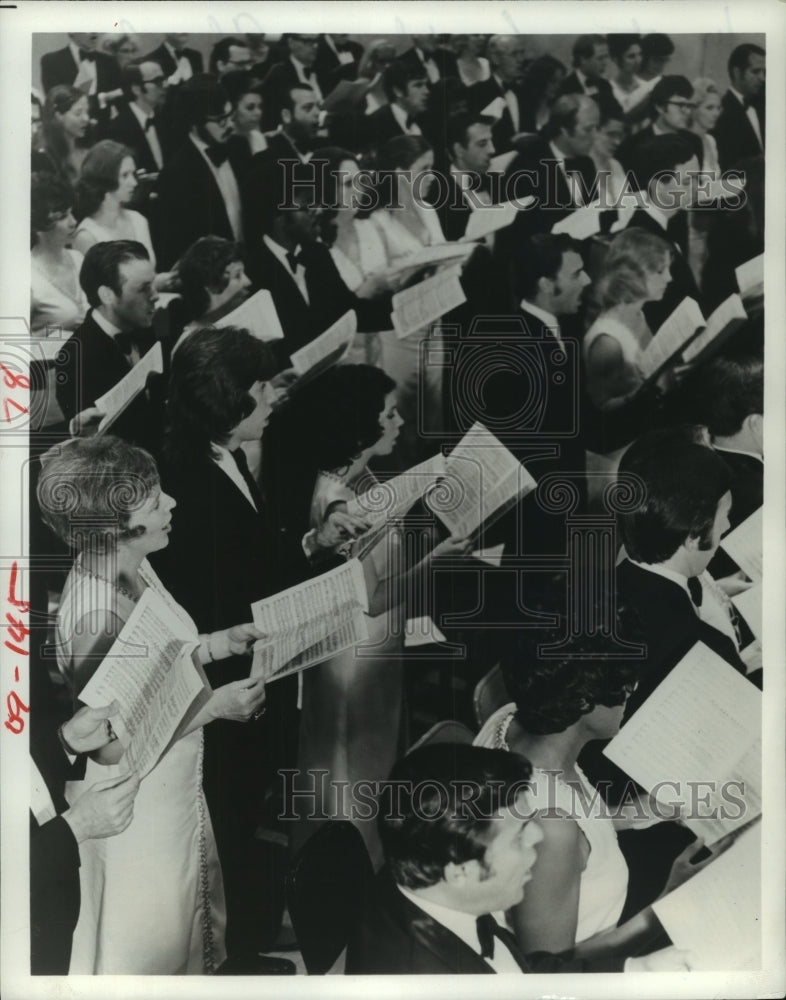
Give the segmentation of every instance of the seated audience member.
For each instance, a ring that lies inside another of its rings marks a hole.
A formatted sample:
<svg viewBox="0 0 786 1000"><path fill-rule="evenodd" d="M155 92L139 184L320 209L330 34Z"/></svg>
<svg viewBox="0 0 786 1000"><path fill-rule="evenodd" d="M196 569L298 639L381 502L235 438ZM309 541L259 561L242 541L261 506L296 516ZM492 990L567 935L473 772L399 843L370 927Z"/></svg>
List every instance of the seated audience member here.
<svg viewBox="0 0 786 1000"><path fill-rule="evenodd" d="M451 36L452 46L456 56L456 66L458 74L458 78L464 87L469 87L475 84L490 79L491 69L488 59L484 55L486 47L488 36L481 34L459 34Z"/></svg>
<svg viewBox="0 0 786 1000"><path fill-rule="evenodd" d="M451 974L526 973L676 969L689 969L688 954L671 947L638 959L608 954L591 961L581 959L579 949L553 954L544 951L526 957L507 928L496 919L523 900L543 833L532 817L529 788L530 764L519 755L464 745L439 744L417 748L395 765L390 777L394 806L382 804L378 823L386 862L348 946L346 974ZM468 786L479 792L469 809L460 797Z"/></svg>
<svg viewBox="0 0 786 1000"><path fill-rule="evenodd" d="M624 114L619 104L614 100L599 99L600 118L590 152L596 170L600 188L601 204L611 208L617 205L623 193L627 192L626 173L616 155L626 133Z"/></svg>
<svg viewBox="0 0 786 1000"><path fill-rule="evenodd" d="M319 35L314 65L314 70L322 94L327 96L341 80L354 81L358 76L358 69L363 56L363 47L359 42L351 40L348 34L333 34Z"/></svg>
<svg viewBox="0 0 786 1000"><path fill-rule="evenodd" d="M369 115L385 104L388 100L384 84L384 73L387 68L396 58L396 49L390 38L381 38L373 41L368 45L361 61L359 69L359 78L370 80L366 95L364 114Z"/></svg>
<svg viewBox="0 0 786 1000"><path fill-rule="evenodd" d="M687 259L687 211L692 207L694 194L692 177L699 169L694 149L681 135L663 135L653 137L639 147L632 173L639 190L636 195L639 205L628 221L628 227L640 228L667 239L674 248L671 265L671 282L661 300L647 303L643 309L653 335L686 295L702 303L702 299Z"/></svg>
<svg viewBox="0 0 786 1000"><path fill-rule="evenodd" d="M170 33L164 35L164 40L160 46L144 57L143 62L154 62L160 66L166 77L168 85L175 86L180 84L203 72L203 61L201 53L194 49L187 47L187 43L190 36L186 33Z"/></svg>
<svg viewBox="0 0 786 1000"><path fill-rule="evenodd" d="M101 46L104 52L114 58L121 72L129 65L137 63L140 50L138 36L129 34L125 34L118 36L105 36Z"/></svg>
<svg viewBox="0 0 786 1000"><path fill-rule="evenodd" d="M661 78L675 51L675 46L668 34L658 33L652 33L643 36L641 40L641 47L642 57L639 75L644 81L650 83L654 86Z"/></svg>
<svg viewBox="0 0 786 1000"><path fill-rule="evenodd" d="M122 98L120 69L115 59L97 50L99 33L70 33L68 37L68 44L62 49L44 54L41 58L41 78L43 90L47 93L56 86L73 86L88 98L92 117L108 116L108 107L111 102Z"/></svg>
<svg viewBox="0 0 786 1000"><path fill-rule="evenodd" d="M641 101L645 99L651 87L638 75L643 60L641 41L641 36L637 34L611 34L607 37L609 53L617 68L616 76L611 80L612 95L625 113L631 110Z"/></svg>
<svg viewBox="0 0 786 1000"><path fill-rule="evenodd" d="M126 102L120 106L117 116L110 121L106 128L106 136L131 150L137 166L146 173L155 174L162 169L168 148L166 135L158 114L163 107L166 99L166 79L160 66L151 60L135 65L130 65L123 70L123 85Z"/></svg>
<svg viewBox="0 0 786 1000"><path fill-rule="evenodd" d="M161 263L168 268L199 236L212 235L235 241L242 240L243 231L241 201L238 179L228 158L227 142L232 132L232 107L225 89L211 77L203 74L195 76L177 89L179 116L189 135L165 165L159 179L160 212L167 222L162 231Z"/></svg>
<svg viewBox="0 0 786 1000"><path fill-rule="evenodd" d="M471 110L484 115L491 115L497 119L493 132L494 145L498 153L508 152L513 146L514 137L526 129L524 118L525 97L521 84L526 58L525 42L521 35L494 35L489 39L486 50L492 73L488 80L479 82L469 89L468 96Z"/></svg>
<svg viewBox="0 0 786 1000"><path fill-rule="evenodd" d="M597 98L608 98L612 96L611 85L605 74L609 60L609 47L606 37L602 35L582 35L575 42L572 49L573 71L564 80L561 87L561 94L581 94Z"/></svg>
<svg viewBox="0 0 786 1000"><path fill-rule="evenodd" d="M44 173L33 175L31 187L31 303L30 325L32 333L47 337L50 331L61 330L72 331L82 323L87 312L88 304L79 282L79 276L83 255L70 247L76 224L72 210L74 197L71 187L57 176Z"/></svg>
<svg viewBox="0 0 786 1000"><path fill-rule="evenodd" d="M221 868L202 790L202 727L218 719L248 720L265 700L264 683L242 681L217 686L144 779L136 799L134 820L125 836L85 841L80 851L81 910L74 934L70 974L206 974L223 962L225 913ZM194 654L202 665L246 650L261 635L250 622L200 636L186 610L176 604L154 572L146 556L167 546L175 502L161 490L156 464L148 453L110 435L60 444L45 456L36 492L42 515L63 541L78 550L61 598L56 631L58 666L75 702L119 636L142 594L162 602L178 621L178 634L194 644ZM85 782L122 778L129 771L124 747L118 739L94 751L86 765ZM150 899L138 890L140 885L155 886L155 911L162 920L151 920ZM71 503L65 506L57 494L67 485Z"/></svg>
<svg viewBox="0 0 786 1000"><path fill-rule="evenodd" d="M132 774L118 784L116 777L99 781L80 791L70 805L64 796L65 782L83 777L84 763L76 775L80 755L96 751L107 745L112 738L109 720L113 707L93 708L84 706L58 729L31 738L30 753L33 776L30 833L30 970L32 975L68 975L73 933L78 921L81 902L80 881L80 845L86 841L116 836L127 829L133 818L134 801L139 788L139 778Z"/></svg>
<svg viewBox="0 0 786 1000"><path fill-rule="evenodd" d="M385 69L383 80L388 102L368 116L364 123L367 130L367 144L376 149L390 139L402 135L422 135L429 94L428 79L417 61L398 58Z"/></svg>
<svg viewBox="0 0 786 1000"><path fill-rule="evenodd" d="M157 297L154 285L154 271L147 251L139 242L123 240L94 244L87 252L80 271L80 284L91 308L85 319L63 346L64 361L59 368L62 378L57 381L57 400L67 421L86 409L124 377L154 343L150 329ZM161 399L152 382L156 378L152 375L149 389L136 397L116 420L112 432L130 441L157 451L162 429Z"/></svg>
<svg viewBox="0 0 786 1000"><path fill-rule="evenodd" d="M241 189L254 154L264 152L268 147L267 139L260 129L262 117L262 96L260 87L255 83L252 74L246 71L234 71L222 77L222 85L226 91L233 109L233 121L234 131L227 143L229 158L235 172L241 183Z"/></svg>
<svg viewBox="0 0 786 1000"><path fill-rule="evenodd" d="M699 166L702 166L703 145L699 137L689 130L693 106L693 86L684 76L665 76L652 89L650 96L653 120L652 124L631 135L619 148L618 157L626 170L633 169L638 161L638 150L654 136L669 135L679 135L689 144Z"/></svg>
<svg viewBox="0 0 786 1000"><path fill-rule="evenodd" d="M200 329L187 338L173 356L167 406L168 421L162 466L163 484L177 502L176 527L169 547L158 554L154 563L167 587L193 618L200 630L221 629L249 613L249 605L308 576L305 555L298 545L286 550L284 538L271 521L271 509L248 469L244 446L258 446L268 421L275 395L269 382L275 370L269 347L243 329ZM259 951L266 930L275 939L281 920L282 891L283 867L280 862L267 875L260 870L263 855L253 836L261 820L262 804L279 768L294 765L297 725L295 704L298 682L279 680L268 692L268 714L261 722L261 711L249 725L220 721L206 731L203 781L222 868L227 901L227 949L231 960L245 960ZM246 684L251 664L246 656L236 655L224 663L206 666L210 682L227 679ZM275 973L275 959L254 959L254 966Z"/></svg>
<svg viewBox="0 0 786 1000"><path fill-rule="evenodd" d="M187 337L197 329L208 326L235 309L249 296L250 281L246 275L241 248L238 244L213 236L205 236L196 241L179 260L175 267L185 312L189 320L180 337L173 348L173 354Z"/></svg>
<svg viewBox="0 0 786 1000"><path fill-rule="evenodd" d="M287 367L289 355L315 338L349 310L356 310L360 332L371 332L391 328L389 296L365 299L352 293L342 279L326 245L318 240L322 198L321 187L321 164L300 164L290 171L268 162L264 171L259 170L259 195L255 207L255 215L249 218L249 230L257 235L247 248L247 270L255 291L264 287L270 291L285 337L272 345L281 369Z"/></svg>
<svg viewBox="0 0 786 1000"><path fill-rule="evenodd" d="M521 115L520 132L535 133L545 126L550 116L552 107L559 94L566 72L564 65L552 56L545 54L533 60L525 69L521 81L522 100L520 104Z"/></svg>
<svg viewBox="0 0 786 1000"><path fill-rule="evenodd" d="M253 63L250 51L244 40L232 36L228 36L220 39L212 47L209 63L209 72L220 80L228 73L238 71L249 71Z"/></svg>
<svg viewBox="0 0 786 1000"><path fill-rule="evenodd" d="M737 46L732 52L728 61L728 71L731 84L722 99L722 109L713 131L717 143L720 166L723 170L738 166L739 161L764 154L765 144L765 99L766 53L760 46L747 43Z"/></svg>
<svg viewBox="0 0 786 1000"><path fill-rule="evenodd" d="M319 36L315 34L290 34L283 35L282 40L286 48L286 55L279 61L272 65L263 83L263 94L265 102L263 123L268 130L276 127L275 112L280 102L280 95L298 85L309 87L313 93L317 106L320 107L324 96L315 71L315 66Z"/></svg>
<svg viewBox="0 0 786 1000"><path fill-rule="evenodd" d="M433 34L411 35L413 45L400 56L401 60L409 64L413 69L415 76L426 79L430 87L449 77L458 77L456 54L450 49L439 45L439 37Z"/></svg>
<svg viewBox="0 0 786 1000"><path fill-rule="evenodd" d="M450 163L448 171L438 176L439 183L434 183L427 196L436 209L445 239L452 241L460 239L465 233L470 216L476 208L492 203L491 179L488 170L495 151L492 136L493 119L469 113L450 116L447 123L447 150Z"/></svg>
<svg viewBox="0 0 786 1000"><path fill-rule="evenodd" d="M43 109L39 145L33 148L32 159L32 170L57 174L71 184L75 184L90 146L88 135L89 114L87 97L78 89L65 85L58 85L48 92Z"/></svg>

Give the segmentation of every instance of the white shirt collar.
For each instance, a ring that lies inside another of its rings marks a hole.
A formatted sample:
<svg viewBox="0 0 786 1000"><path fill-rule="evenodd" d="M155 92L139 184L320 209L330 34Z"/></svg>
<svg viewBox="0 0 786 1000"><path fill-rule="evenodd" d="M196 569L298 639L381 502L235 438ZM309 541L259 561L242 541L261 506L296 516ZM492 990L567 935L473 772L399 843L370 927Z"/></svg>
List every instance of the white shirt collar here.
<svg viewBox="0 0 786 1000"><path fill-rule="evenodd" d="M164 46L171 56L176 63L180 57L178 57L176 50L168 41L164 41Z"/></svg>
<svg viewBox="0 0 786 1000"><path fill-rule="evenodd" d="M92 318L101 329L109 336L113 338L122 331L107 319L97 308L93 308L91 312Z"/></svg>
<svg viewBox="0 0 786 1000"><path fill-rule="evenodd" d="M745 99L743 95L737 90L733 87L729 85L729 90L735 97L744 108L745 105Z"/></svg>
<svg viewBox="0 0 786 1000"><path fill-rule="evenodd" d="M301 62L297 58L290 54L290 60L296 71L299 79L311 82L314 74L313 66L310 70Z"/></svg>
<svg viewBox="0 0 786 1000"><path fill-rule="evenodd" d="M135 101L129 101L128 106L137 119L144 132L148 119L154 117L154 115L145 111L139 107Z"/></svg>
<svg viewBox="0 0 786 1000"><path fill-rule="evenodd" d="M587 76L578 68L575 69L575 74L583 90L586 92L590 89L594 89L597 90L597 85L590 82Z"/></svg>
<svg viewBox="0 0 786 1000"><path fill-rule="evenodd" d="M565 155L561 151L554 143L553 141L550 141L549 144L550 149L552 152L555 159L557 159L560 165L564 170L565 159Z"/></svg>
<svg viewBox="0 0 786 1000"><path fill-rule="evenodd" d="M511 89L510 85L502 81L500 77L495 73L493 73L493 77L504 94Z"/></svg>
<svg viewBox="0 0 786 1000"><path fill-rule="evenodd" d="M225 473L240 490L255 510L257 509L248 485L242 475L236 461L228 449L223 446L213 443L212 448L214 449L213 460L218 467Z"/></svg>
<svg viewBox="0 0 786 1000"><path fill-rule="evenodd" d="M713 449L718 451L744 455L754 458L763 463L763 457L761 454L737 448L733 448L726 446L722 446L717 444L713 444Z"/></svg>
<svg viewBox="0 0 786 1000"><path fill-rule="evenodd" d="M525 311L530 313L543 322L549 329L556 330L556 339L561 342L561 329L558 319L552 314L525 299L521 299L520 308Z"/></svg>
<svg viewBox="0 0 786 1000"><path fill-rule="evenodd" d="M81 64L80 52L80 48L73 40L69 39L68 46L73 57L77 65Z"/></svg>
<svg viewBox="0 0 786 1000"><path fill-rule="evenodd" d="M287 257L288 251L282 246L274 240L267 234L263 234L263 242L286 268L289 273L293 274ZM298 244L292 252L295 254L299 253L300 247ZM299 262L297 268L303 267Z"/></svg>

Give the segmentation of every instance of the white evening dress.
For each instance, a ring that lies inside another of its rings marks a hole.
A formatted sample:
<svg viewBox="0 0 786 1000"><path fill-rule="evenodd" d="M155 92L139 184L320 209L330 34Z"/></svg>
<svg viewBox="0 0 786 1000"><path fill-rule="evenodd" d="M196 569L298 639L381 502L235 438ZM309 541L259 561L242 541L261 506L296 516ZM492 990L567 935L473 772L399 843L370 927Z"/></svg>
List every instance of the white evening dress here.
<svg viewBox="0 0 786 1000"><path fill-rule="evenodd" d="M141 783L135 800L133 821L123 833L109 838L86 840L80 844L81 909L74 935L69 974L205 974L213 972L226 957L224 942L226 915L222 877L210 817L202 790L203 730L199 728L175 742ZM77 559L63 590L57 625L57 662L76 700L71 641L86 613L110 611L126 621L135 604L110 584L80 570ZM88 759L84 781L71 784L67 790L70 802L96 782L123 774L122 764L102 765ZM176 604L145 559L139 574L182 619L185 630L196 638L197 628L184 610Z"/></svg>
<svg viewBox="0 0 786 1000"><path fill-rule="evenodd" d="M155 269L156 260L148 223L144 216L137 212L129 209L124 209L124 213L131 221L132 234L130 238L141 243L148 252L152 264ZM97 243L115 241L121 238L117 233L102 226L90 217L85 217L79 224L74 234L73 239L77 238L82 233L86 233L92 236Z"/></svg>

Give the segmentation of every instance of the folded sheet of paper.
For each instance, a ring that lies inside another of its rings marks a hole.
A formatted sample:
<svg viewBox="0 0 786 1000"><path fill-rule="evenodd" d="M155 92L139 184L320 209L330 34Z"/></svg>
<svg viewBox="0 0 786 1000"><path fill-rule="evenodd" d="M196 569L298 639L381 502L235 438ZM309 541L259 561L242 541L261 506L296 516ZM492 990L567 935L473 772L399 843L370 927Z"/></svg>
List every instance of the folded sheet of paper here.
<svg viewBox="0 0 786 1000"><path fill-rule="evenodd" d="M739 295L735 293L718 306L707 319L705 328L688 346L683 353L684 362L698 363L719 349L723 343L747 318L747 313Z"/></svg>
<svg viewBox="0 0 786 1000"><path fill-rule="evenodd" d="M498 568L501 566L505 546L504 543L473 551L473 557Z"/></svg>
<svg viewBox="0 0 786 1000"><path fill-rule="evenodd" d="M764 256L763 254L748 260L735 269L735 275L740 295L744 298L763 294L764 272Z"/></svg>
<svg viewBox="0 0 786 1000"><path fill-rule="evenodd" d="M732 603L748 625L757 640L762 640L763 602L763 586L759 583L739 593L732 598Z"/></svg>
<svg viewBox="0 0 786 1000"><path fill-rule="evenodd" d="M353 341L357 330L357 317L354 310L350 310L341 317L322 334L290 356L292 366L299 376L308 375L312 377L338 362L345 356Z"/></svg>
<svg viewBox="0 0 786 1000"><path fill-rule="evenodd" d="M761 813L762 758L761 727L761 691L703 643L696 643L610 742L603 753L662 803L667 816L676 802L684 803L684 821L698 835L704 836L708 845L745 825Z"/></svg>
<svg viewBox="0 0 786 1000"><path fill-rule="evenodd" d="M460 238L459 242L464 243L483 238L512 224L519 210L524 210L535 201L534 196L530 196L517 202L509 201L476 208L471 212L464 235Z"/></svg>
<svg viewBox="0 0 786 1000"><path fill-rule="evenodd" d="M266 289L261 289L241 304L238 308L215 322L215 326L219 327L234 326L246 329L257 338L265 342L284 339L284 335L270 291Z"/></svg>
<svg viewBox="0 0 786 1000"><path fill-rule="evenodd" d="M426 502L454 536L471 537L482 524L499 515L536 487L536 482L526 469L498 439L480 423L475 423L446 459L445 476L438 488L428 496Z"/></svg>
<svg viewBox="0 0 786 1000"><path fill-rule="evenodd" d="M461 270L458 266L447 269L395 294L392 298L393 309L392 320L398 338L402 339L427 326L466 301L466 297L460 281Z"/></svg>
<svg viewBox="0 0 786 1000"><path fill-rule="evenodd" d="M363 100L371 82L368 78L359 78L355 80L340 80L324 99L323 104L323 109L328 112L339 114L349 112L355 109ZM352 62L351 53L341 53L338 58L349 55Z"/></svg>
<svg viewBox="0 0 786 1000"><path fill-rule="evenodd" d="M266 636L255 644L251 676L275 679L315 664L366 639L368 634L364 612L369 609L364 572L358 559L351 559L335 569L251 605L254 623Z"/></svg>
<svg viewBox="0 0 786 1000"><path fill-rule="evenodd" d="M500 95L492 100L481 112L481 116L490 117L497 119L500 119L504 113L507 107L507 103L504 97Z"/></svg>
<svg viewBox="0 0 786 1000"><path fill-rule="evenodd" d="M756 970L761 968L761 943L762 921L761 894L761 830L758 824L740 835L733 845L685 883L651 906L675 946L694 952L696 971Z"/></svg>
<svg viewBox="0 0 786 1000"><path fill-rule="evenodd" d="M745 573L753 582L761 582L763 578L763 507L760 507L721 540L721 547Z"/></svg>
<svg viewBox="0 0 786 1000"><path fill-rule="evenodd" d="M462 262L468 258L475 250L474 245L455 242L426 246L411 254L397 258L391 263L388 273L394 275L410 272L414 273L418 271L433 267L443 267Z"/></svg>
<svg viewBox="0 0 786 1000"><path fill-rule="evenodd" d="M186 719L210 697L211 688L193 655L198 645L197 637L184 628L183 620L151 586L143 593L117 639L80 695L80 700L93 707L105 706L115 699L119 706L119 714L112 717L112 725L125 752L125 760L129 768L143 778L154 767Z"/></svg>
<svg viewBox="0 0 786 1000"><path fill-rule="evenodd" d="M552 226L551 234L565 234L578 241L582 241L601 232L600 207L597 205L591 205L577 209L556 223Z"/></svg>
<svg viewBox="0 0 786 1000"><path fill-rule="evenodd" d="M98 427L98 433L104 432L133 400L138 395L145 389L148 376L153 373L163 374L163 358L161 342L157 342L132 369L111 389L95 401L95 406L104 413Z"/></svg>
<svg viewBox="0 0 786 1000"><path fill-rule="evenodd" d="M640 367L643 377L647 380L658 374L668 363L673 358L685 348L697 332L705 326L705 319L697 302L691 298L684 298L660 327L643 353L640 363Z"/></svg>

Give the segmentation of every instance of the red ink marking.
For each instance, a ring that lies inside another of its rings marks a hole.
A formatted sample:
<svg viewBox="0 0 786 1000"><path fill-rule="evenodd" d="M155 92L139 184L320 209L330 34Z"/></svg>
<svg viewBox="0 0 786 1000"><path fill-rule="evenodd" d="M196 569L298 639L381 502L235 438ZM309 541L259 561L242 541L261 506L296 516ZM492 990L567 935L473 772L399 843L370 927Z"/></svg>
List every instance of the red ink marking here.
<svg viewBox="0 0 786 1000"><path fill-rule="evenodd" d="M20 412L25 414L29 413L29 410L13 399L3 399L3 405L6 422L11 422L13 419L9 411L9 405L15 407Z"/></svg>
<svg viewBox="0 0 786 1000"><path fill-rule="evenodd" d="M5 641L4 644L6 647L19 655L28 656L29 654L26 650L15 645L8 641Z"/></svg>
<svg viewBox="0 0 786 1000"><path fill-rule="evenodd" d="M4 720L4 725L13 733L17 735L23 732L25 727L25 721L20 712L29 713L29 707L23 703L16 692L12 690L7 697L7 708L9 716L8 720Z"/></svg>
<svg viewBox="0 0 786 1000"><path fill-rule="evenodd" d="M0 362L0 368L3 372L5 385L9 388L21 388L30 389L30 382L28 376L21 374L16 374L10 370L7 366Z"/></svg>
<svg viewBox="0 0 786 1000"><path fill-rule="evenodd" d="M7 612L6 619L9 624L9 634L14 642L23 642L30 631L21 620Z"/></svg>
<svg viewBox="0 0 786 1000"><path fill-rule="evenodd" d="M16 561L14 561L11 568L8 596L9 603L18 608L23 615L29 613L30 607L30 603L15 596L15 592L18 572L18 566Z"/></svg>
<svg viewBox="0 0 786 1000"><path fill-rule="evenodd" d="M15 682L18 682L20 678L19 672L19 668L15 666L14 672L14 676Z"/></svg>

